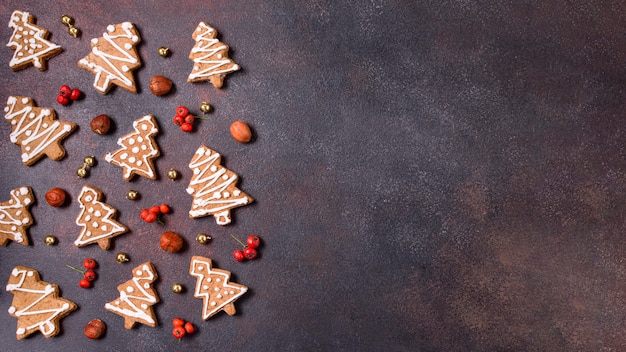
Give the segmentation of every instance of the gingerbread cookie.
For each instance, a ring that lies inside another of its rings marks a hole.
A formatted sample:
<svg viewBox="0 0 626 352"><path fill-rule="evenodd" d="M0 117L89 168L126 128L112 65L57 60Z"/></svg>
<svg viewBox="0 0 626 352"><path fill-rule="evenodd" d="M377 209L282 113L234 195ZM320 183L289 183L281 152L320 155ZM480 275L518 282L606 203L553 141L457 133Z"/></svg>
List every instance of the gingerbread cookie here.
<svg viewBox="0 0 626 352"><path fill-rule="evenodd" d="M124 317L124 327L129 330L137 323L141 323L151 327L154 327L158 325L157 319L154 313L152 306L160 301L156 291L151 284L157 279L158 275L152 263L146 262L133 269L133 278L125 283L118 285L117 289L120 294L119 298L105 305L105 309Z"/></svg>
<svg viewBox="0 0 626 352"><path fill-rule="evenodd" d="M30 187L25 186L14 189L10 192L11 199L0 204L0 246L6 246L9 240L11 240L23 245L28 245L28 238L26 234L26 229L34 222L28 208L35 200Z"/></svg>
<svg viewBox="0 0 626 352"><path fill-rule="evenodd" d="M192 37L196 42L189 55L189 57L194 63L192 71L189 75L187 81L192 82L209 81L217 88L221 88L226 74L239 70L241 67L228 57L229 46L216 39L218 33L215 29L201 21L193 33Z"/></svg>
<svg viewBox="0 0 626 352"><path fill-rule="evenodd" d="M193 256L191 260L189 273L197 279L194 293L194 297L203 299L202 319L206 320L223 309L227 314L233 316L236 312L234 302L248 290L247 286L229 282L231 273L227 271L218 269L213 269L211 259L199 256Z"/></svg>
<svg viewBox="0 0 626 352"><path fill-rule="evenodd" d="M99 38L95 38L91 40L91 53L86 56L79 61L78 66L92 72L95 76L93 87L101 94L106 94L114 84L133 93L137 92L134 78L133 71L141 66L141 61L138 53L136 47L141 40L138 32L133 24L129 22L125 22L119 24L107 26L107 31Z"/></svg>
<svg viewBox="0 0 626 352"><path fill-rule="evenodd" d="M209 215L213 215L218 225L226 225L231 222L230 213L231 209L251 203L253 199L245 193L236 187L238 175L227 169L221 166L221 155L205 146L200 146L190 161L189 167L193 173L188 187L187 192L194 197L191 209L189 212L189 217L196 218Z"/></svg>
<svg viewBox="0 0 626 352"><path fill-rule="evenodd" d="M22 152L22 161L26 166L30 166L45 155L54 160L61 160L65 154L65 151L61 145L61 140L71 133L76 126L74 123L57 120L54 109L36 107L32 99L28 97L18 96L9 96L5 110L5 119L11 123L12 127L12 131L10 135L10 140L15 144L21 146Z"/></svg>
<svg viewBox="0 0 626 352"><path fill-rule="evenodd" d="M79 236L74 243L78 247L82 247L90 244L97 243L101 248L105 250L109 248L111 239L116 236L126 233L128 230L125 226L115 220L117 212L115 208L106 203L99 201L102 197L101 191L94 187L89 185L84 185L78 197L78 200L81 210L76 220L76 224L81 226L81 231Z"/></svg>
<svg viewBox="0 0 626 352"><path fill-rule="evenodd" d="M22 339L38 330L47 338L57 335L60 331L60 319L66 316L76 309L77 305L72 301L59 297L59 291L57 285L41 281L39 274L36 270L22 266L16 266L12 271L7 284L6 290L14 295L12 303L8 310L10 315L18 319L17 324L16 336L18 340Z"/></svg>
<svg viewBox="0 0 626 352"><path fill-rule="evenodd" d="M156 175L153 164L153 159L159 156L160 152L156 143L154 137L158 132L158 126L155 119L152 115L147 115L133 122L134 131L127 134L120 138L117 143L121 148L105 155L105 160L112 164L123 168L123 180L130 181L135 174L151 179L156 179Z"/></svg>
<svg viewBox="0 0 626 352"><path fill-rule="evenodd" d="M27 12L19 10L15 10L12 14L8 26L13 29L13 33L7 45L9 47L15 51L9 65L12 70L15 71L26 68L32 65L41 71L46 70L46 61L60 53L62 49L60 46L47 40L48 34L47 30L34 24L34 17Z"/></svg>

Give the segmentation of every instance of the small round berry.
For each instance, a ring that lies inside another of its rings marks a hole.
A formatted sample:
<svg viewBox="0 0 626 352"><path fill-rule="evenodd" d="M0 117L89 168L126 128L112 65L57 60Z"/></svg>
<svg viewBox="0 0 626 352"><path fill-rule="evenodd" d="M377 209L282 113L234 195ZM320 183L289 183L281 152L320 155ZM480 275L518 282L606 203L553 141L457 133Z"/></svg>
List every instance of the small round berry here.
<svg viewBox="0 0 626 352"><path fill-rule="evenodd" d="M91 282L84 278L79 281L79 286L86 289L91 287Z"/></svg>
<svg viewBox="0 0 626 352"><path fill-rule="evenodd" d="M187 334L193 334L195 332L195 328L193 324L190 322L186 322L184 325L184 330L185 330Z"/></svg>
<svg viewBox="0 0 626 352"><path fill-rule="evenodd" d="M161 214L168 214L171 210L169 206L166 204L164 203L159 206Z"/></svg>
<svg viewBox="0 0 626 352"><path fill-rule="evenodd" d="M184 120L185 119L181 116L178 115L173 118L174 125L175 124L179 126L181 126L183 124Z"/></svg>
<svg viewBox="0 0 626 352"><path fill-rule="evenodd" d="M184 117L188 115L189 113L189 111L187 107L183 106L178 106L176 110L176 115L179 116Z"/></svg>
<svg viewBox="0 0 626 352"><path fill-rule="evenodd" d="M243 252L246 259L248 260L252 260L256 258L257 256L257 250L251 247L247 247Z"/></svg>
<svg viewBox="0 0 626 352"><path fill-rule="evenodd" d="M142 209L141 213L140 214L140 218L144 220L146 220L146 218L149 213L148 209L144 209L146 208Z"/></svg>
<svg viewBox="0 0 626 352"><path fill-rule="evenodd" d="M195 117L193 115L189 114L185 116L184 121L185 123L189 123L191 124L195 121Z"/></svg>
<svg viewBox="0 0 626 352"><path fill-rule="evenodd" d="M233 252L233 257L235 261L240 262L244 261L245 259L244 253L242 250L238 249Z"/></svg>
<svg viewBox="0 0 626 352"><path fill-rule="evenodd" d="M180 326L184 326L185 322L182 318L174 318L172 321L173 326L175 327Z"/></svg>
<svg viewBox="0 0 626 352"><path fill-rule="evenodd" d="M248 247L253 248L258 248L260 244L260 238L256 235L252 234L254 235L249 235L246 242Z"/></svg>
<svg viewBox="0 0 626 352"><path fill-rule="evenodd" d="M193 129L193 125L190 123L189 123L186 122L181 125L181 130L185 132L191 132Z"/></svg>
<svg viewBox="0 0 626 352"><path fill-rule="evenodd" d="M69 99L71 94L71 88L67 85L62 85L59 89L59 95Z"/></svg>
<svg viewBox="0 0 626 352"><path fill-rule="evenodd" d="M70 94L69 99L73 101L77 100L81 97L82 93L78 88L73 88L75 89L72 89Z"/></svg>
<svg viewBox="0 0 626 352"><path fill-rule="evenodd" d="M86 258L83 262L83 266L85 269L92 270L96 268L97 266L97 262L95 259L91 258Z"/></svg>
<svg viewBox="0 0 626 352"><path fill-rule="evenodd" d="M60 95L58 95L57 98L57 102L62 105L65 105L69 104L69 99L67 97Z"/></svg>
<svg viewBox="0 0 626 352"><path fill-rule="evenodd" d="M91 282L95 280L97 278L97 274L92 270L87 270L84 275L84 279L85 279Z"/></svg>
<svg viewBox="0 0 626 352"><path fill-rule="evenodd" d="M150 207L149 210L150 213L155 213L153 214L159 215L161 213L161 209L160 207L155 205L155 206Z"/></svg>
<svg viewBox="0 0 626 352"><path fill-rule="evenodd" d="M172 331L173 336L176 338L180 339L184 337L186 333L186 332L183 326L175 326Z"/></svg>
<svg viewBox="0 0 626 352"><path fill-rule="evenodd" d="M146 222L151 223L156 221L157 219L157 214L149 212L143 219Z"/></svg>

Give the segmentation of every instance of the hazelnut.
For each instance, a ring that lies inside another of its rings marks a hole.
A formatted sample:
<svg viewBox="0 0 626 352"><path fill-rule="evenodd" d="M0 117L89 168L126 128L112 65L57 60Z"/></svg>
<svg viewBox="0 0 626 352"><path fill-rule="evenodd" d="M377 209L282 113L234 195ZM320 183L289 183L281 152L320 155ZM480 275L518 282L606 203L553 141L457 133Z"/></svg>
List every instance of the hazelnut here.
<svg viewBox="0 0 626 352"><path fill-rule="evenodd" d="M169 93L172 87L172 82L164 76L156 75L150 79L149 87L152 93L156 96L161 96Z"/></svg>
<svg viewBox="0 0 626 352"><path fill-rule="evenodd" d="M85 326L84 331L85 336L90 339L99 339L104 333L106 329L106 325L103 321L98 319L93 319L95 320L92 320Z"/></svg>
<svg viewBox="0 0 626 352"><path fill-rule="evenodd" d="M252 137L252 133L248 125L244 121L238 120L231 124L230 129L231 136L237 141L241 143L246 143L250 141Z"/></svg>
<svg viewBox="0 0 626 352"><path fill-rule="evenodd" d="M101 114L92 119L90 126L91 130L96 133L102 135L107 134L109 131L111 124L110 118L106 115L105 114Z"/></svg>
<svg viewBox="0 0 626 352"><path fill-rule="evenodd" d="M66 194L64 190L60 188L52 188L45 194L45 198L47 202L50 206L57 207L58 207L62 206L65 202L66 198Z"/></svg>
<svg viewBox="0 0 626 352"><path fill-rule="evenodd" d="M168 231L163 233L160 239L160 247L164 250L173 253L180 251L184 243L183 239L180 235L172 231Z"/></svg>

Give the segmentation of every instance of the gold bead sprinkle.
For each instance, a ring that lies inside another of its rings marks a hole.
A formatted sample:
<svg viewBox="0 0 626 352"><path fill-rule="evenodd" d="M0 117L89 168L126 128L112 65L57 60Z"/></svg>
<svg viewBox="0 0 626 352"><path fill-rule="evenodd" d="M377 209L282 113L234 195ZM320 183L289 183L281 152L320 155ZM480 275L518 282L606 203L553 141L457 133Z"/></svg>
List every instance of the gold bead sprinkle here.
<svg viewBox="0 0 626 352"><path fill-rule="evenodd" d="M55 236L51 235L47 235L44 239L44 243L49 246L55 245L57 242L57 240Z"/></svg>
<svg viewBox="0 0 626 352"><path fill-rule="evenodd" d="M67 26L69 26L73 24L73 19L68 15L63 14L61 18L61 23Z"/></svg>
<svg viewBox="0 0 626 352"><path fill-rule="evenodd" d="M69 35L75 38L77 38L79 34L79 32L78 28L72 26L68 28L68 31Z"/></svg>
<svg viewBox="0 0 626 352"><path fill-rule="evenodd" d="M167 177L172 180L176 180L178 177L179 176L178 171L172 168L168 170Z"/></svg>
<svg viewBox="0 0 626 352"><path fill-rule="evenodd" d="M139 194L137 191L133 190L128 190L126 194L126 198L129 200L136 200L138 198Z"/></svg>
<svg viewBox="0 0 626 352"><path fill-rule="evenodd" d="M87 169L84 167L82 167L78 169L76 173L79 178L85 178L87 175Z"/></svg>
<svg viewBox="0 0 626 352"><path fill-rule="evenodd" d="M196 236L196 241L201 244L205 244L209 242L211 240L211 236L206 235L201 233Z"/></svg>
<svg viewBox="0 0 626 352"><path fill-rule="evenodd" d="M172 291L175 293L181 293L183 290L183 286L181 284L177 283L176 283L172 285Z"/></svg>
<svg viewBox="0 0 626 352"><path fill-rule="evenodd" d="M159 47L158 50L158 54L163 57L167 57L169 54L169 48L165 47Z"/></svg>
<svg viewBox="0 0 626 352"><path fill-rule="evenodd" d="M202 112L206 114L211 110L211 108L210 104L206 102L202 102L200 106L201 113Z"/></svg>
<svg viewBox="0 0 626 352"><path fill-rule="evenodd" d="M116 255L116 260L118 263L122 263L130 261L126 253L121 252Z"/></svg>
<svg viewBox="0 0 626 352"><path fill-rule="evenodd" d="M94 156L88 156L84 158L84 165L88 167L92 167L95 166L96 160Z"/></svg>

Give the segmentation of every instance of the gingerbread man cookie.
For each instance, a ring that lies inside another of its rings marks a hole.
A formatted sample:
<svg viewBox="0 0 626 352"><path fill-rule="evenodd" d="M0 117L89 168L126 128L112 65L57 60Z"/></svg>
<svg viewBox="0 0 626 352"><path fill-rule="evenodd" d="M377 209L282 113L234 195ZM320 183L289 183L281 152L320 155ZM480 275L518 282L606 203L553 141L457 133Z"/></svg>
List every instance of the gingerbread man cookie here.
<svg viewBox="0 0 626 352"><path fill-rule="evenodd" d="M12 15L8 26L13 29L13 33L7 45L9 47L15 51L9 65L11 69L15 71L26 68L32 65L41 71L46 70L46 61L60 53L62 49L60 46L47 40L48 32L45 28L40 27L34 24L34 17L27 12L19 10L15 10Z"/></svg>
<svg viewBox="0 0 626 352"><path fill-rule="evenodd" d="M22 266L16 266L12 271L7 284L6 290L14 295L10 308L8 310L10 315L18 319L17 324L16 336L18 340L22 339L38 330L47 338L57 335L60 331L60 319L66 316L76 309L77 305L72 301L59 297L59 291L57 285L41 281L39 274L36 270Z"/></svg>
<svg viewBox="0 0 626 352"><path fill-rule="evenodd" d="M94 187L89 185L84 185L78 197L78 200L81 210L76 220L76 224L82 227L79 237L74 243L78 247L82 247L96 242L101 248L105 250L109 248L111 239L116 236L126 233L128 230L125 226L115 220L117 210L106 203L100 201L102 194L99 190Z"/></svg>
<svg viewBox="0 0 626 352"><path fill-rule="evenodd" d="M202 319L206 320L223 309L227 314L233 316L236 312L234 302L248 290L247 286L229 282L231 273L227 271L218 269L213 269L211 259L199 256L193 256L191 259L189 273L197 279L194 293L194 297L203 299Z"/></svg>
<svg viewBox="0 0 626 352"><path fill-rule="evenodd" d="M23 245L28 245L28 238L26 234L26 229L34 222L28 208L35 201L30 187L25 186L14 189L10 192L11 199L0 204L0 245L5 246L11 240Z"/></svg>
<svg viewBox="0 0 626 352"><path fill-rule="evenodd" d="M91 72L96 76L93 85L97 92L105 94L115 85L133 93L137 92L134 78L133 71L141 66L141 61L135 46L140 43L141 39L138 32L133 24L129 22L124 22L119 24L107 26L107 32L103 33L102 37L92 39L91 44L92 52L79 61L78 66Z"/></svg>
<svg viewBox="0 0 626 352"><path fill-rule="evenodd" d="M32 99L28 97L18 96L9 96L5 110L5 119L11 123L12 127L12 132L9 139L15 144L21 146L22 152L22 162L28 167L44 156L47 156L54 160L61 160L65 154L65 151L61 145L61 140L71 133L76 126L74 123L57 120L54 109L36 107Z"/></svg>
<svg viewBox="0 0 626 352"><path fill-rule="evenodd" d="M160 152L156 143L154 137L158 132L158 126L155 119L152 115L147 115L133 122L134 131L127 134L120 138L117 143L121 148L105 155L105 160L110 163L120 167L124 170L123 175L124 180L130 181L135 174L151 179L156 179L156 175L153 164L153 159L159 156Z"/></svg>
<svg viewBox="0 0 626 352"><path fill-rule="evenodd" d="M209 81L217 88L221 88L226 75L240 69L240 66L228 57L229 46L221 42L216 38L218 33L215 29L201 21L194 32L192 37L196 42L189 55L189 57L194 63L192 71L189 75L187 81L192 82Z"/></svg>

